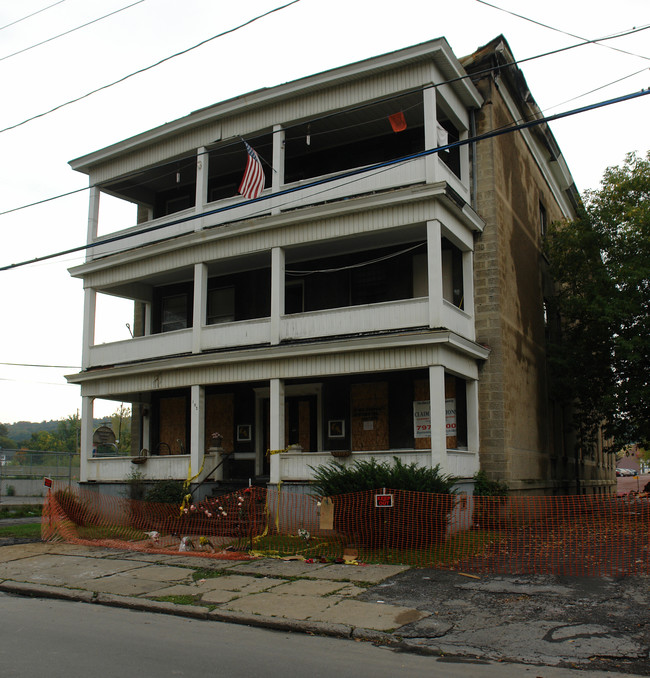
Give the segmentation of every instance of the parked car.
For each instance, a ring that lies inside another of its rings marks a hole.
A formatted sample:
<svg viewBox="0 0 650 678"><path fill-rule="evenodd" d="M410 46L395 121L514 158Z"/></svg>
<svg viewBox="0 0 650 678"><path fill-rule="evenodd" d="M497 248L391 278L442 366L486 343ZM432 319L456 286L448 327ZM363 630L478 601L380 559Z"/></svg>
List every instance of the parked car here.
<svg viewBox="0 0 650 678"><path fill-rule="evenodd" d="M637 472L635 470L627 468L620 467L615 470L617 471L616 472L617 476L632 476L636 475Z"/></svg>

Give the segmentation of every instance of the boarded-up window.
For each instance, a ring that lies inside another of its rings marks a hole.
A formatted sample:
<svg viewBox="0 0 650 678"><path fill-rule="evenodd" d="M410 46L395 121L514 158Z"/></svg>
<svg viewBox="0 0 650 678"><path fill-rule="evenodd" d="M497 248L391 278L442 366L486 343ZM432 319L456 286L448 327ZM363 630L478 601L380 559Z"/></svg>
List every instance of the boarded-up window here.
<svg viewBox="0 0 650 678"><path fill-rule="evenodd" d="M187 446L186 396L176 396L174 397L164 397L159 399L159 430L158 443L156 452L162 455L169 454L181 454L188 453Z"/></svg>
<svg viewBox="0 0 650 678"><path fill-rule="evenodd" d="M384 382L374 382L376 383L355 384L351 386L351 447L353 451L362 451L385 450L389 449L388 410L388 384Z"/></svg>

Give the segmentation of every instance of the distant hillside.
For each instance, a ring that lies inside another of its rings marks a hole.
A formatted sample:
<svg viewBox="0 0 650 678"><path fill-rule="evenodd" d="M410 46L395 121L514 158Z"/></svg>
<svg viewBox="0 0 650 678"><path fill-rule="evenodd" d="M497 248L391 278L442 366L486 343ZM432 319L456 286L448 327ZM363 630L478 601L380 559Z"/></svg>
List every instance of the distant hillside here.
<svg viewBox="0 0 650 678"><path fill-rule="evenodd" d="M4 424L7 429L7 437L16 442L19 447L22 443L31 439L32 434L42 431L52 432L56 430L61 420L49 420L51 421L33 422L22 421L11 424ZM106 418L94 420L94 429L106 422Z"/></svg>

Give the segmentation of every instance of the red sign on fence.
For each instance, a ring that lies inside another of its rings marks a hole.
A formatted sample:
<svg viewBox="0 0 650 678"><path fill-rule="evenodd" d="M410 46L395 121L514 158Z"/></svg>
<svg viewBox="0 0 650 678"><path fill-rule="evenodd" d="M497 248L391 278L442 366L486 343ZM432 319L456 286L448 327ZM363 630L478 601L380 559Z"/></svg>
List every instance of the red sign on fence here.
<svg viewBox="0 0 650 678"><path fill-rule="evenodd" d="M379 508L380 507L385 507L392 508L394 504L393 503L394 494L376 494L375 497L375 507Z"/></svg>
<svg viewBox="0 0 650 678"><path fill-rule="evenodd" d="M44 480L44 486L48 488L51 488L53 483L52 479L47 477L45 477Z"/></svg>

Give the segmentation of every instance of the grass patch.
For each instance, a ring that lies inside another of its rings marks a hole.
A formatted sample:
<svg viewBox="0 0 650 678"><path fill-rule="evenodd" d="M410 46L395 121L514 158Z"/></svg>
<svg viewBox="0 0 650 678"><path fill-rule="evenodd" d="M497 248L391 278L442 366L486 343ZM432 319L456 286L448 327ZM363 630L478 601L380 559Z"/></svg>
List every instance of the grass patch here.
<svg viewBox="0 0 650 678"><path fill-rule="evenodd" d="M180 605L195 605L199 603L199 597L187 594L183 595L178 595L160 596L153 599L162 602L167 602Z"/></svg>
<svg viewBox="0 0 650 678"><path fill-rule="evenodd" d="M28 523L28 524L5 526L0 528L0 538L19 538L40 539L41 535L41 523Z"/></svg>
<svg viewBox="0 0 650 678"><path fill-rule="evenodd" d="M108 526L77 526L77 531L80 538L92 540L111 539L116 539L128 541L142 541L148 537L140 530L127 526L118 526L114 527Z"/></svg>
<svg viewBox="0 0 650 678"><path fill-rule="evenodd" d="M499 533L485 530L472 530L454 534L440 544L433 544L426 548L416 549L376 548L358 547L358 562L372 563L403 564L417 566L451 565L467 557L479 554L490 544L499 539ZM263 555L284 557L298 555L304 558L325 559L333 561L342 557L348 541L341 537L313 537L307 542L296 536L270 535L255 541L254 551Z"/></svg>
<svg viewBox="0 0 650 678"><path fill-rule="evenodd" d="M0 519L20 518L41 516L42 512L42 505L34 505L32 506L23 506L11 508L7 507L0 508Z"/></svg>
<svg viewBox="0 0 650 678"><path fill-rule="evenodd" d="M198 581L202 579L216 578L221 577L227 574L227 572L223 570L212 569L206 568L200 568L195 570L192 576L193 581Z"/></svg>

